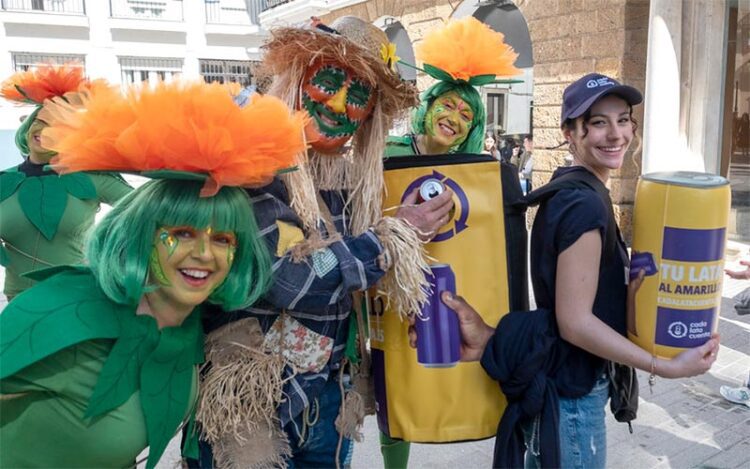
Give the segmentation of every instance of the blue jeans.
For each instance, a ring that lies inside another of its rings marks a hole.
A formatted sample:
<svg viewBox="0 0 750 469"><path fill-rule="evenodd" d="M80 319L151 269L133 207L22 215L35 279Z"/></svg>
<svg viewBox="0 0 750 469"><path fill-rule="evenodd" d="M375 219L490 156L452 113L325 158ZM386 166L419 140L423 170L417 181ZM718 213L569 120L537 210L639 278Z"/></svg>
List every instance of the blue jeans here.
<svg viewBox="0 0 750 469"><path fill-rule="evenodd" d="M284 428L289 437L292 453L292 458L287 460L287 468L336 468L336 454L339 438L339 434L335 427L335 421L339 413L341 404L341 395L338 379L329 379L322 391L309 407ZM346 467L350 465L353 446L351 439L344 438L340 449L339 460L341 467Z"/></svg>
<svg viewBox="0 0 750 469"><path fill-rule="evenodd" d="M560 414L559 433L561 456L560 462L562 468L591 469L605 468L606 462L606 440L605 407L609 398L609 378L604 374L596 382L591 392L583 397L575 399L559 398L559 405ZM533 427L525 431L527 446L527 450L525 458L525 469L537 469L541 466L537 450L538 442L531 441L535 432Z"/></svg>

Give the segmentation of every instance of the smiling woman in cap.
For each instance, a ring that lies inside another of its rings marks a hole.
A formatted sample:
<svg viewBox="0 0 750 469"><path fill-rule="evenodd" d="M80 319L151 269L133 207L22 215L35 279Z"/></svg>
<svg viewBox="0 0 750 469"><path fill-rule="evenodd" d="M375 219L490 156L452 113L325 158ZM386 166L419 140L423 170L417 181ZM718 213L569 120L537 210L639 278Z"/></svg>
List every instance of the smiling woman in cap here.
<svg viewBox="0 0 750 469"><path fill-rule="evenodd" d="M564 90L561 119L561 128L573 156L573 166L556 169L552 178L576 183L574 187L562 187L541 204L533 225L531 241L531 276L538 308L553 312L559 335L555 351L563 358L549 376L559 400L556 417L546 413L527 427L527 467L551 467L600 468L606 465L606 433L604 410L610 391L609 361L630 366L667 378L690 377L706 372L715 360L719 345L717 337L670 360L656 358L626 339L626 311L634 307L632 299L643 279L642 271L628 286L628 254L617 224L606 184L612 172L620 169L631 144L637 139L632 107L644 99L639 91L604 75L593 73L580 78ZM477 360L487 344L492 345L493 330L479 323L473 330L462 328L462 336L470 342L467 346ZM472 308L461 300L446 298L446 302L462 317L462 324L477 324ZM486 370L490 362L504 363L489 345L481 360ZM495 464L506 467L508 459L498 460L498 456L513 458L512 452L496 446ZM524 399L542 400L530 391L524 391Z"/></svg>

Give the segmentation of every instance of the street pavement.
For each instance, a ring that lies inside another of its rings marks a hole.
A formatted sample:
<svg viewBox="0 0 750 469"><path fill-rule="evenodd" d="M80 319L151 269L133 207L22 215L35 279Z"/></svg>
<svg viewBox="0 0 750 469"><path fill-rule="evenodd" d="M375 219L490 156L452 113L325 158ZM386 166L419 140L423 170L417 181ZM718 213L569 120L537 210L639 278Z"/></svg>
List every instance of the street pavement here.
<svg viewBox="0 0 750 469"><path fill-rule="evenodd" d="M722 345L716 363L707 374L695 378L675 380L658 379L652 393L648 386L648 374L639 372L640 394L638 417L634 422L634 433L630 435L626 424L616 422L608 412L607 421L608 446L608 467L627 469L654 468L750 468L750 407L731 404L721 397L718 390L721 385L737 386L746 381L750 372L750 315L739 316L734 308L734 296L744 289L750 287L750 281L738 281L725 277L719 327ZM491 468L494 439L476 442L438 445L413 444L411 452L409 468ZM355 445L352 465L354 469L383 468L378 443L378 430L374 417L367 417L364 428L364 441ZM178 440L174 439L158 466L159 469L173 469L179 466ZM4 281L4 271L0 270L0 283ZM0 295L0 309L6 304Z"/></svg>

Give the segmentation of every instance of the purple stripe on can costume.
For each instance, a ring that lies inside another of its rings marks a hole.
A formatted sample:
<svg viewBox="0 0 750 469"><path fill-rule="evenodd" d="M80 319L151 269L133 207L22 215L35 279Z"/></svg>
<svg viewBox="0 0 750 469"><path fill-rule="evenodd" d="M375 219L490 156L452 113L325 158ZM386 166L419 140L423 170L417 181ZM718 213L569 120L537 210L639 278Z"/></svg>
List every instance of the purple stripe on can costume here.
<svg viewBox="0 0 750 469"><path fill-rule="evenodd" d="M657 307L657 320L655 338L655 343L659 345L687 348L693 348L702 345L711 338L713 318L716 313L716 308L697 310L686 310Z"/></svg>
<svg viewBox="0 0 750 469"><path fill-rule="evenodd" d="M684 262L707 262L720 260L724 254L725 228L715 229L685 229L681 228L665 227L664 231L662 251L662 259L673 260Z"/></svg>

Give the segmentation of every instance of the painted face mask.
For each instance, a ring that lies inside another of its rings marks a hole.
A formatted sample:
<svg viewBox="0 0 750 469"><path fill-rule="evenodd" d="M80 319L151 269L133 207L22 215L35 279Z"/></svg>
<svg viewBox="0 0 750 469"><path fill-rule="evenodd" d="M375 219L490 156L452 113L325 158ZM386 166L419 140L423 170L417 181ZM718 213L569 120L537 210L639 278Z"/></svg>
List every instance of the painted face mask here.
<svg viewBox="0 0 750 469"><path fill-rule="evenodd" d="M455 148L465 141L471 129L474 113L470 106L454 91L450 91L436 98L429 107L425 116L425 129L428 136L444 147Z"/></svg>
<svg viewBox="0 0 750 469"><path fill-rule="evenodd" d="M353 135L371 113L375 103L375 97L373 88L358 77L351 69L332 62L321 61L308 68L301 86L301 105L312 118L306 129L308 136L312 140L311 145L316 151L326 154L335 154L340 152L341 148Z"/></svg>
<svg viewBox="0 0 750 469"><path fill-rule="evenodd" d="M237 243L234 233L213 231L210 227L201 231L189 226L159 228L155 234L154 245L150 260L150 276L160 287L153 293L161 296L166 303L179 307L193 307L205 301L209 296L226 278L233 262Z"/></svg>

